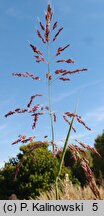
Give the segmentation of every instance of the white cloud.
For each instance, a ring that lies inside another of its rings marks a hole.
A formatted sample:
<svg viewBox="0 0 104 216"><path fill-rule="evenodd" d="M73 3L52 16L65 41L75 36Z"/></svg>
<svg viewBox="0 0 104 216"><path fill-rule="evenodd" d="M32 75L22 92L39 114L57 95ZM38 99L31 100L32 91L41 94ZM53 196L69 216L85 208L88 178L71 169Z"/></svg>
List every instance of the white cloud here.
<svg viewBox="0 0 104 216"><path fill-rule="evenodd" d="M81 90L82 90L91 86L97 85L98 84L104 82L104 80L100 80L96 81L89 83L85 85L79 86L81 87L78 87L75 89L69 92L66 92L62 94L61 92L61 95L57 95L53 100L53 103L55 103L59 102L68 97L74 94L75 94Z"/></svg>
<svg viewBox="0 0 104 216"><path fill-rule="evenodd" d="M31 16L27 16L29 15L22 13L24 12L14 8L8 8L6 11L6 15L10 17L17 18L18 19L31 18Z"/></svg>
<svg viewBox="0 0 104 216"><path fill-rule="evenodd" d="M61 95L57 95L54 99L53 97L53 104L54 102L57 103L70 96L74 94L78 91L79 88L78 88L74 90L73 90L70 92L63 93L63 95L61 92Z"/></svg>
<svg viewBox="0 0 104 216"><path fill-rule="evenodd" d="M86 138L90 135L96 131L93 130L89 132L77 133L70 136L70 141L74 140L75 139L82 139Z"/></svg>
<svg viewBox="0 0 104 216"><path fill-rule="evenodd" d="M96 131L94 130L90 131L81 132L77 133L79 132L72 134L74 135L71 135L68 143L71 144L71 143L75 144L75 139L77 139L87 143L91 145L92 145L93 141L91 139L91 134L92 136L96 134ZM61 140L57 140L56 143L59 148L63 147L64 146L65 138L64 136Z"/></svg>
<svg viewBox="0 0 104 216"><path fill-rule="evenodd" d="M99 107L91 112L87 113L84 118L84 120L91 121L96 122L94 123L99 123L104 122L104 106L100 107Z"/></svg>
<svg viewBox="0 0 104 216"><path fill-rule="evenodd" d="M19 19L23 18L22 12L16 9L12 8L8 8L6 12L7 15L11 17L19 18Z"/></svg>

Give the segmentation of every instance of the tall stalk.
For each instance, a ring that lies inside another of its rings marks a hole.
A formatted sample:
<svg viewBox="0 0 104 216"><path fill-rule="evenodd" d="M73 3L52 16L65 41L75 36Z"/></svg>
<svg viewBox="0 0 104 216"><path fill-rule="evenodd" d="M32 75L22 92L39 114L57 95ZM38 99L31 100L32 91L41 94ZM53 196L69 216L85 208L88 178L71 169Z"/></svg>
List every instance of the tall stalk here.
<svg viewBox="0 0 104 216"><path fill-rule="evenodd" d="M51 97L51 80L52 79L48 78L48 100L49 108L50 122L51 130L52 144L52 149L54 153L54 130L53 123L52 112ZM48 53L48 72L49 78L51 76L50 69L50 45L48 41L47 51Z"/></svg>

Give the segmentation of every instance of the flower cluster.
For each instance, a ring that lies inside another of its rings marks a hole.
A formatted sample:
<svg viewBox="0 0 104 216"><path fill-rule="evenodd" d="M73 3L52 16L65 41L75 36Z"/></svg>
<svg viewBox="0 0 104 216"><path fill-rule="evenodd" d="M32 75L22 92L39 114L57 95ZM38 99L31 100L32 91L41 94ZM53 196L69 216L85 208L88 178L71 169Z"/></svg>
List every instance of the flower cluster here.
<svg viewBox="0 0 104 216"><path fill-rule="evenodd" d="M48 6L45 18L46 19L46 23L45 34L45 38L48 43L50 39L50 25L52 18L53 14L52 9L50 4L48 4Z"/></svg>
<svg viewBox="0 0 104 216"><path fill-rule="evenodd" d="M35 97L40 96L42 96L42 94L36 94L32 96L31 97L28 104L27 103L27 108L25 109L16 108L14 111L10 111L6 114L5 115L6 119L9 115L10 116L14 114L19 113L17 114L28 112L26 113L31 113L31 115L34 119L33 126L32 124L32 129L36 128L36 125L38 121L39 116L44 114L45 113L41 112L42 110L47 109L42 106L40 105L42 104L37 104L31 108L31 105L33 101L35 98ZM48 107L47 105L46 107Z"/></svg>
<svg viewBox="0 0 104 216"><path fill-rule="evenodd" d="M99 189L98 189L94 178L93 173L90 168L88 163L85 159L84 157L82 161L81 160L81 165L83 169L84 170L88 180L89 184L89 185L91 189L95 195L96 197L100 198L100 194Z"/></svg>
<svg viewBox="0 0 104 216"><path fill-rule="evenodd" d="M90 165L88 159L87 160L85 156L83 156L83 154L85 155L86 153L87 152L83 149L75 145L71 144L68 146L68 147L72 153L72 157L74 161L77 161L77 158L80 162L81 166L83 169L86 175L87 179L88 182L91 189L95 195L96 197L100 197L100 194L95 181L94 178L93 173L90 167ZM92 147L91 149L89 145L89 150L93 151L92 150ZM87 146L85 145L82 146L86 146L87 150L88 148L88 144ZM77 141L79 144L81 143Z"/></svg>
<svg viewBox="0 0 104 216"><path fill-rule="evenodd" d="M30 113L33 118L33 122L32 129L35 129L39 118L39 116L43 115L43 114L47 113L46 110L48 111L49 114L49 106L43 106L40 104L35 104L35 106L31 107L34 99L37 97L43 96L44 95L38 93L36 94L31 96L29 101L27 105L27 106L28 107L23 109L19 108L14 109L16 110L10 111L9 112L5 114L6 119L7 117L17 113L19 114L27 112L28 113ZM55 123L56 121L56 114L54 113L52 113L54 121ZM20 141L19 139L18 141Z"/></svg>

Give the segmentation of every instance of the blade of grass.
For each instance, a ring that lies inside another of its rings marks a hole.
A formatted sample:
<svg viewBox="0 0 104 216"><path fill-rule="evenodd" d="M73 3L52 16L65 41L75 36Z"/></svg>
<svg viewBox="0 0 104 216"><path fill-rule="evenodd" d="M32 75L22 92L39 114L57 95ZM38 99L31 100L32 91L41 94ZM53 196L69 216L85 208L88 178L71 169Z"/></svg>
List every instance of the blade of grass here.
<svg viewBox="0 0 104 216"><path fill-rule="evenodd" d="M61 157L59 165L59 170L56 178L55 185L56 195L56 199L57 201L59 197L58 193L59 195L58 190L58 180L59 182L61 172L64 159L67 147L68 142L70 137L70 135L72 128L74 120L75 117L73 117L68 131L65 142Z"/></svg>

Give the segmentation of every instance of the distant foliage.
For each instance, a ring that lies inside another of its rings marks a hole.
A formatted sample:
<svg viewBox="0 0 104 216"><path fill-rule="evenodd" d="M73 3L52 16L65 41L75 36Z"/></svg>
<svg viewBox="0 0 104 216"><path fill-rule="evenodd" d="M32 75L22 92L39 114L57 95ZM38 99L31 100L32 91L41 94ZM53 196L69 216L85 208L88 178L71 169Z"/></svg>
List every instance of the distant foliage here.
<svg viewBox="0 0 104 216"><path fill-rule="evenodd" d="M93 163L93 169L96 179L97 177L97 181L100 185L103 178L104 180L104 130L103 133L96 138L95 141L94 145L98 152L100 153L101 157L97 157L94 153L92 153Z"/></svg>
<svg viewBox="0 0 104 216"><path fill-rule="evenodd" d="M53 185L55 181L55 177L58 171L59 162L57 158L55 157L54 156L52 152L48 150L48 146L47 143L45 144L41 147L33 150L30 156L30 153L29 155L30 147L32 148L35 144L36 146L40 143L36 142L35 143L31 143L20 147L21 152L18 154L16 158L11 158L8 163L6 163L4 167L0 172L0 185L2 185L2 187L0 187L0 199L8 199L8 198L11 194L15 193L19 199L28 199L31 197L37 196L42 192L51 189L52 183ZM70 170L64 166L63 167L61 175L61 179L65 178L65 173L68 173L70 180L76 181L75 180L75 179L72 175ZM24 160L23 162L19 168L19 170L17 169L19 163L24 156ZM16 178L14 178L17 171L18 171L16 181L13 180Z"/></svg>
<svg viewBox="0 0 104 216"><path fill-rule="evenodd" d="M0 200L4 200L8 199L8 198L10 195L15 193L16 189L16 185L13 181L13 176L15 171L15 167L12 163L8 162L10 163L5 163L5 165L3 169L1 170L0 171Z"/></svg>
<svg viewBox="0 0 104 216"><path fill-rule="evenodd" d="M82 187L88 184L87 178L83 169L81 166L80 161L76 161L75 163L75 160L74 160L72 152L71 153L70 149L67 149L64 160L65 166L69 168L71 170L72 174L75 178L76 179L80 182L80 184ZM90 163L90 167L92 167L92 158L90 152L86 151L86 157L89 161Z"/></svg>

